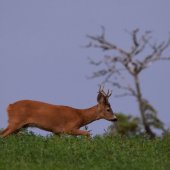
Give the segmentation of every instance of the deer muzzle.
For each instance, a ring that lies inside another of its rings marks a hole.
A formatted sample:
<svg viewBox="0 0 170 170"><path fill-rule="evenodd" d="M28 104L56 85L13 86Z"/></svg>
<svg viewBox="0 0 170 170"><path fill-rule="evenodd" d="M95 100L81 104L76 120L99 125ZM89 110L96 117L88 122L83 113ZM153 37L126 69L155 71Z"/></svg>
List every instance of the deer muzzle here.
<svg viewBox="0 0 170 170"><path fill-rule="evenodd" d="M117 120L117 118L115 118L110 121L116 122Z"/></svg>

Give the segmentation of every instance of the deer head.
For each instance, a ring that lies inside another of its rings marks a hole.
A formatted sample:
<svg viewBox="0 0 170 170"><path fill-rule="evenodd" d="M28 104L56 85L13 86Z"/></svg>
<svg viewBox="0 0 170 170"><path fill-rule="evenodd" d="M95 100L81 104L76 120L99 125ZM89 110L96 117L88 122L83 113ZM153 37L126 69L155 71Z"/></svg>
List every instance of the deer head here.
<svg viewBox="0 0 170 170"><path fill-rule="evenodd" d="M117 120L117 119L112 110L111 107L110 102L109 104L108 100L112 93L112 88L111 91L110 95L109 93L109 88L107 94L105 93L103 89L104 89L104 85L101 90L101 83L100 85L99 92L97 93L99 93L97 97L98 107L99 105L99 111L101 115L101 117L107 120L116 122Z"/></svg>

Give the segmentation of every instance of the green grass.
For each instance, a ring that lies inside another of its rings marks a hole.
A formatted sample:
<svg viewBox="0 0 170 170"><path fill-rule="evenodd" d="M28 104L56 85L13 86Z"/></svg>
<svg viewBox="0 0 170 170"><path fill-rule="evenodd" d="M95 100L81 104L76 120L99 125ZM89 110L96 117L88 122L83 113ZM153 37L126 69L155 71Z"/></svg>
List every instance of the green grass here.
<svg viewBox="0 0 170 170"><path fill-rule="evenodd" d="M59 138L52 136L36 136L33 132L21 131L20 136L14 135L10 135L5 138L0 138L0 170L43 170L59 170L63 170L67 169L72 170L79 170L83 169L87 170L112 170L110 169L119 170L170 170L170 136L167 135L162 138L164 139L156 138L153 140L149 140L144 136L143 138L139 137L132 138L125 136L108 137L108 136L103 137L97 136L93 137L91 141L87 140L85 136L76 137L63 135Z"/></svg>

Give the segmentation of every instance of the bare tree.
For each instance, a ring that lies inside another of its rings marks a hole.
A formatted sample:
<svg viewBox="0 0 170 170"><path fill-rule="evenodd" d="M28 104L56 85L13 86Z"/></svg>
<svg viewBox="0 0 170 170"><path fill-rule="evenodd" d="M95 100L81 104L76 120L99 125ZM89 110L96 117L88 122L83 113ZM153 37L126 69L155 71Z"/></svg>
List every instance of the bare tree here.
<svg viewBox="0 0 170 170"><path fill-rule="evenodd" d="M87 35L87 37L94 41L89 43L86 47L94 47L102 49L105 51L108 50L113 50L117 51L118 55L118 56L105 55L103 59L99 62L95 62L91 59L90 58L90 63L95 65L99 65L103 63L107 65L107 69L94 72L91 78L93 78L101 76L105 76L103 83L110 83L120 89L127 91L123 94L116 97L127 96L129 96L127 95L133 96L137 99L141 116L146 133L152 138L156 137L155 136L155 135L151 129L150 126L149 122L147 122L147 115L145 115L146 107L147 106L149 105L151 107L146 100L142 98L142 96L139 81L139 73L143 70L149 67L154 63L157 61L162 60L170 60L170 57L164 57L163 58L162 53L170 44L170 36L167 42L163 42L157 45L155 44L157 43L151 43L151 36L152 31L145 31L145 32L138 40L137 35L139 29L137 29L131 32L128 32L132 38L132 45L131 49L127 52L115 45L109 42L105 39L105 30L103 26L102 27L102 34L99 36L93 36ZM133 77L135 85L136 88L132 88L128 79L124 76L123 71L126 71ZM146 56L141 60L138 60L137 57L138 54L141 54L146 47L150 49L151 53ZM124 81L126 85L124 86L119 82L115 80L111 79L112 75L116 75L115 74L119 77ZM165 133L165 129L163 127L163 123L161 128ZM160 120L156 117L155 116L155 120L160 122ZM94 45L93 42L97 42ZM120 67L120 63L122 66L124 67Z"/></svg>

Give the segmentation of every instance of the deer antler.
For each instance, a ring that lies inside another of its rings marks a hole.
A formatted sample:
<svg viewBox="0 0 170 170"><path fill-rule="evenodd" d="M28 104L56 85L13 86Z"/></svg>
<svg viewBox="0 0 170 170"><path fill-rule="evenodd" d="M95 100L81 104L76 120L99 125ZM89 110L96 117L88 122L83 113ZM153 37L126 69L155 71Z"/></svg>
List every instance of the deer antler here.
<svg viewBox="0 0 170 170"><path fill-rule="evenodd" d="M100 83L99 92L97 93L102 93L105 97L109 98L111 96L113 88L112 90L111 88L111 93L109 95L109 87L108 89L108 93L106 94L103 89L104 89L104 84L101 91L101 85Z"/></svg>
<svg viewBox="0 0 170 170"><path fill-rule="evenodd" d="M113 89L111 89L111 92L108 96L108 98L111 96Z"/></svg>

